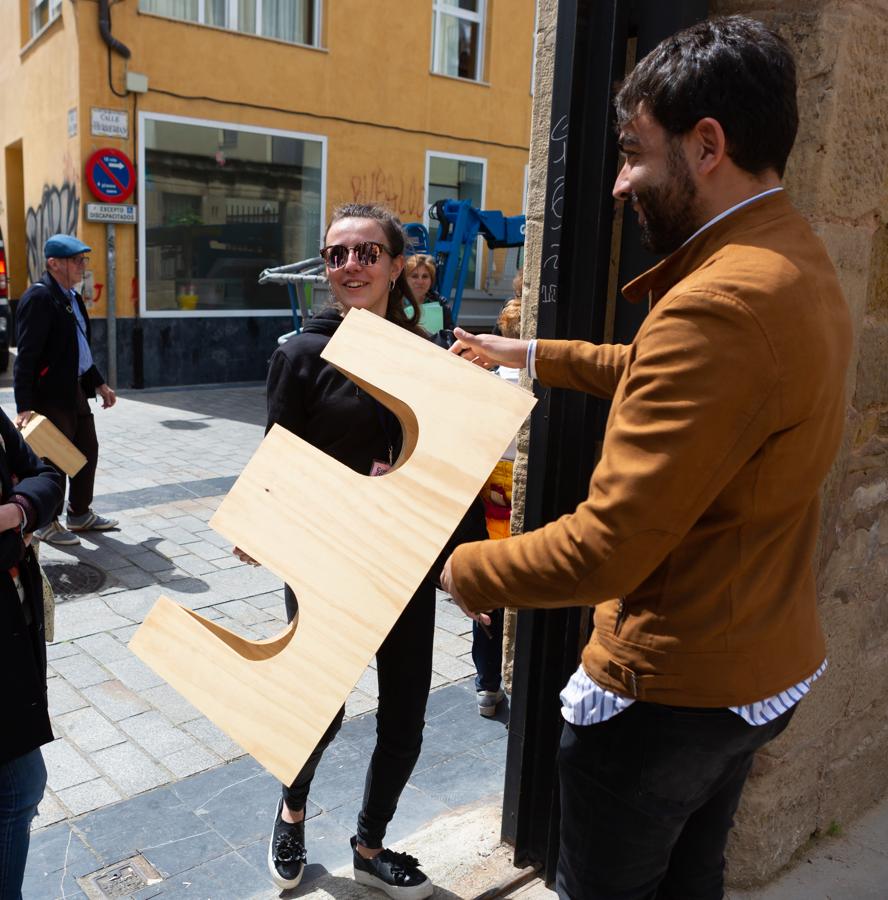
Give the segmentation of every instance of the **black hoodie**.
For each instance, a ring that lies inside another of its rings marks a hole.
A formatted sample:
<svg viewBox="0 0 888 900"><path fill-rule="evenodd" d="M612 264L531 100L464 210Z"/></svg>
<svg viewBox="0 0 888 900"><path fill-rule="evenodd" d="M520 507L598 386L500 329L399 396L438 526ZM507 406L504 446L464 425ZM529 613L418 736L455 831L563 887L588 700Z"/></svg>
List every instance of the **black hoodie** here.
<svg viewBox="0 0 888 900"><path fill-rule="evenodd" d="M357 472L368 476L375 459L386 463L396 460L401 448L402 435L400 425L394 414L321 358L321 354L343 319L334 309L327 309L306 322L304 330L276 350L271 358L267 383L267 430L277 423Z"/></svg>
<svg viewBox="0 0 888 900"><path fill-rule="evenodd" d="M343 320L335 310L328 308L309 320L301 333L291 338L272 354L267 382L267 430L277 423L357 472L368 476L375 459L387 463L396 460L401 449L402 435L400 424L394 414L321 358L321 353ZM430 572L436 579L444 561L458 543L487 538L483 504L476 499Z"/></svg>

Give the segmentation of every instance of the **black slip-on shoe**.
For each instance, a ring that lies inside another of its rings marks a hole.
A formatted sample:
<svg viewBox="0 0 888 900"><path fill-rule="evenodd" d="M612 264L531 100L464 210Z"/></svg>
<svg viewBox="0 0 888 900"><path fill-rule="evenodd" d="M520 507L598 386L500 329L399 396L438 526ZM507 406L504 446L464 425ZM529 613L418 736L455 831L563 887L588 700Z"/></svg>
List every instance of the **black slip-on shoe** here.
<svg viewBox="0 0 888 900"><path fill-rule="evenodd" d="M302 878L307 857L304 836L304 821L295 824L286 822L281 818L283 799L281 797L276 808L275 819L268 850L268 867L274 883L282 889L291 889L298 886Z"/></svg>
<svg viewBox="0 0 888 900"><path fill-rule="evenodd" d="M419 868L419 861L408 854L384 849L374 858L366 859L359 854L356 847L356 837L351 837L354 861L354 878L357 883L384 891L389 897L410 900L420 900L431 896L434 889L430 880Z"/></svg>

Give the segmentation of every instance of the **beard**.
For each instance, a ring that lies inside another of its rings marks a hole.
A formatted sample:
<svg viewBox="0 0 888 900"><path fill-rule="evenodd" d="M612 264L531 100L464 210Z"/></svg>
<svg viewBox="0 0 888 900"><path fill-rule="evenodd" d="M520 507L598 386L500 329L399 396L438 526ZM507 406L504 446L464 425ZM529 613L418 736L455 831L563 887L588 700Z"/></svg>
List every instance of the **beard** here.
<svg viewBox="0 0 888 900"><path fill-rule="evenodd" d="M659 184L639 189L633 195L632 199L642 210L644 219L640 221L642 246L655 254L669 254L680 247L698 228L698 216L696 210L697 190L686 161L682 154L680 141L671 141L667 161L667 177Z"/></svg>

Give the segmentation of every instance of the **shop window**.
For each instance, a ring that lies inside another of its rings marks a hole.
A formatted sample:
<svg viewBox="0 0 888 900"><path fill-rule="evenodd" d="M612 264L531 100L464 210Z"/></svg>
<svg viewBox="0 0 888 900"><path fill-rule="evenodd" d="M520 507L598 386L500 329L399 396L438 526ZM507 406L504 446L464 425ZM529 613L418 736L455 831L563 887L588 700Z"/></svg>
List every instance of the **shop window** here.
<svg viewBox="0 0 888 900"><path fill-rule="evenodd" d="M434 153L430 152L427 156L426 195L427 199L426 208L443 199L468 200L478 209L484 209L484 188L486 163L484 159ZM467 286L479 287L480 282L476 262L481 243L480 237L478 245L473 251L466 282ZM428 223L434 232L437 226L434 222Z"/></svg>
<svg viewBox="0 0 888 900"><path fill-rule="evenodd" d="M45 28L61 14L61 4L62 0L31 0L30 8L31 16L31 37L35 36Z"/></svg>
<svg viewBox="0 0 888 900"><path fill-rule="evenodd" d="M433 0L433 72L451 76L480 81L483 75L483 49L486 8L486 0Z"/></svg>
<svg viewBox="0 0 888 900"><path fill-rule="evenodd" d="M288 291L281 285L258 285L258 277L263 269L316 256L321 239L325 149L324 138L144 113L140 114L141 160L140 280L143 292L142 309L146 315L207 314L285 314L290 308Z"/></svg>
<svg viewBox="0 0 888 900"><path fill-rule="evenodd" d="M319 42L319 0L139 0L139 7L141 11L273 38L289 42L316 46Z"/></svg>

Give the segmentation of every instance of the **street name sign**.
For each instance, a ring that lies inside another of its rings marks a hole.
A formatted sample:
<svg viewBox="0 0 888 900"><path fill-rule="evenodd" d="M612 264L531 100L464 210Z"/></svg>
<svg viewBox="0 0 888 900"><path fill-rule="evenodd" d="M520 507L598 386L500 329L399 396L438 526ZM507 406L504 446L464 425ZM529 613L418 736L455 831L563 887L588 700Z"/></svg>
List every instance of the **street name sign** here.
<svg viewBox="0 0 888 900"><path fill-rule="evenodd" d="M126 139L129 137L129 115L128 111L92 107L91 112L91 134L95 136L107 136Z"/></svg>

